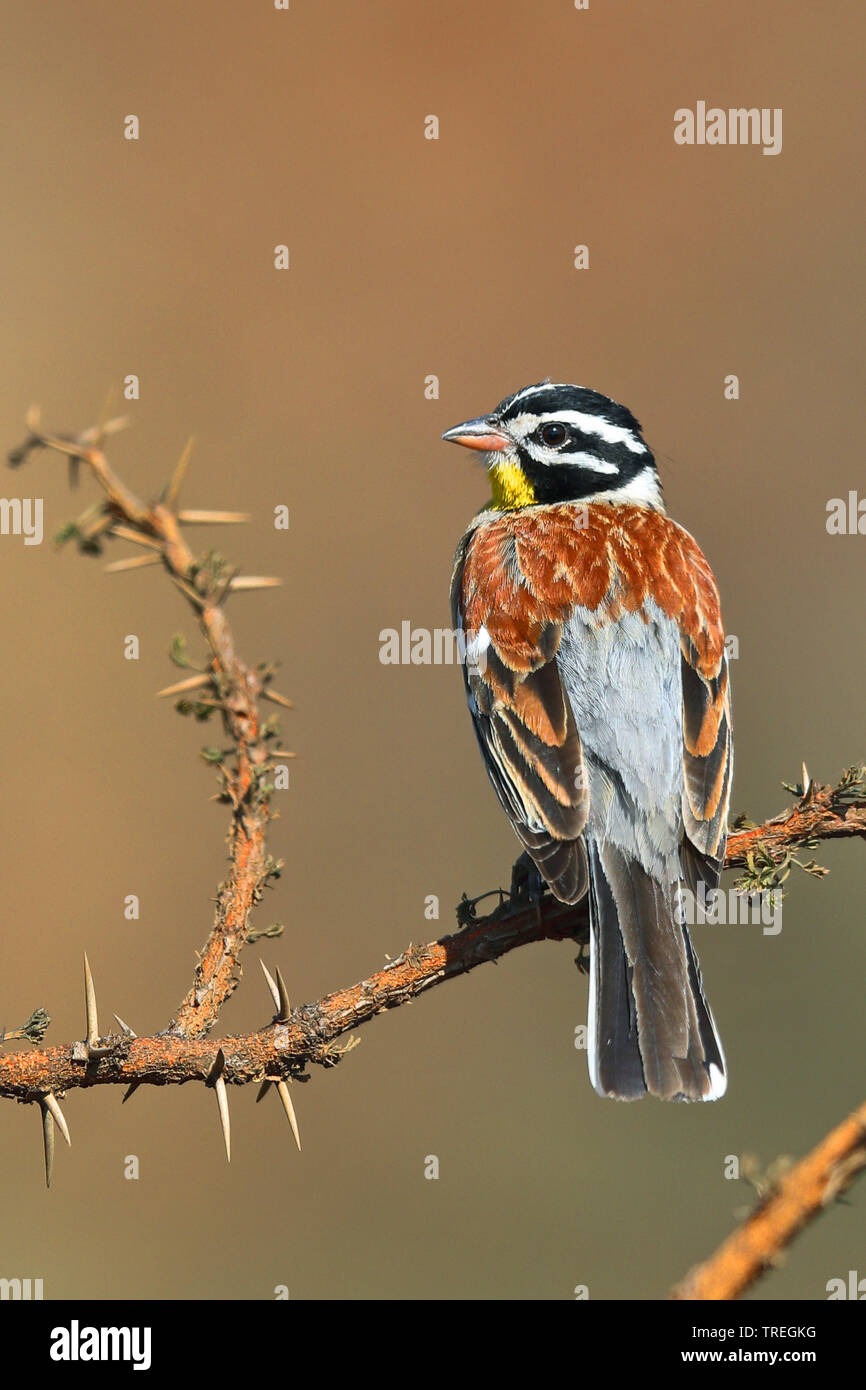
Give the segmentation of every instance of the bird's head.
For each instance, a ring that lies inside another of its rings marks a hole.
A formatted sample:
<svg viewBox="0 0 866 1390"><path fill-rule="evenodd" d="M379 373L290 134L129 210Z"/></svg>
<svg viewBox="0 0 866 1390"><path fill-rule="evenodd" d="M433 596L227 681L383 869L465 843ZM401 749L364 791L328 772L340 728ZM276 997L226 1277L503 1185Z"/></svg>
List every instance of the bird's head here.
<svg viewBox="0 0 866 1390"><path fill-rule="evenodd" d="M567 501L626 501L663 511L662 495L654 458L643 439L637 419L626 408L598 392L578 386L545 382L524 388L503 400L490 414L467 421L445 432L443 439L486 452L494 508L504 510Z"/></svg>

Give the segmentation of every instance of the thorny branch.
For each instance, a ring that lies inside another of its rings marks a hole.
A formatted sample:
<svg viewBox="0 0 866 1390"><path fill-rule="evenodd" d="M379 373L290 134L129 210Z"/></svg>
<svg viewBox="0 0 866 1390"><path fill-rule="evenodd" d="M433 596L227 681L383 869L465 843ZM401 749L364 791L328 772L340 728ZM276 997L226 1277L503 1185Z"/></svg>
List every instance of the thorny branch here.
<svg viewBox="0 0 866 1390"><path fill-rule="evenodd" d="M196 558L182 537L182 525L245 520L237 513L174 510L189 458L190 446L183 453L158 501L143 504L111 471L102 448L104 437L125 425L123 420L108 421L76 438L49 435L40 430L38 412L32 411L28 420L30 435L9 457L12 466L21 466L35 449L50 448L69 456L74 468L85 463L104 492L102 501L61 532L59 540L75 539L84 553L99 554L104 537L126 540L147 550L147 555L107 567L114 570L160 562L190 603L211 653L206 669L161 693L188 696L178 702L183 713L192 709L200 718L218 709L235 763L229 768L221 755L217 763L223 778L221 799L233 806L230 833L230 873L219 890L213 927L199 959L194 981L169 1028L171 1034L192 1039L204 1036L215 1024L221 1005L237 985L236 959L248 936L250 911L280 867L267 856L265 838L269 815L269 775L273 768L275 728L262 720L258 703L261 696L288 707L291 703L271 689L272 667L249 668L238 655L223 607L232 589L269 586L276 581L236 577L213 553ZM176 646L175 659L181 666L190 664Z"/></svg>
<svg viewBox="0 0 866 1390"><path fill-rule="evenodd" d="M424 946L412 946L366 980L291 1010L281 975L268 980L276 1009L270 1022L254 1034L207 1041L222 1005L238 983L240 950L254 937L249 914L281 867L266 852L274 760L292 755L276 747L278 728L261 717L260 699L290 708L292 703L271 688L272 665L248 666L237 654L223 605L232 590L271 587L273 579L237 576L213 553L195 557L181 534L184 525L246 521L238 513L180 510L175 506L190 452L184 452L159 500L146 504L133 495L111 471L103 451L104 439L126 422L110 420L77 436L46 434L31 410L26 441L8 457L18 467L36 450L49 449L68 455L72 477L83 463L104 492L101 500L61 534L60 540L75 539L84 553L99 553L106 538L125 540L144 548L146 555L107 566L113 572L161 563L192 607L211 654L205 669L160 693L179 696L178 708L201 719L218 710L230 749L205 751L223 778L220 799L231 805L230 872L219 890L214 921L189 990L166 1031L140 1039L119 1018L121 1033L99 1034L94 986L85 960L86 1036L83 1041L0 1056L0 1096L41 1105L47 1174L50 1181L55 1122L68 1142L68 1131L56 1097L72 1089L97 1085L169 1085L198 1080L215 1089L227 1153L230 1149L226 1085L263 1081L262 1093L275 1084L297 1139L297 1127L286 1081L304 1078L307 1065L334 1066L356 1041L339 1042L342 1036L380 1013L408 1002L432 987L533 941L567 939L584 946L588 930L586 903L565 907L546 893L533 898L516 879L492 912L478 916L479 899L464 899L458 910L459 931ZM795 864L819 876L823 869L795 858L797 851L814 849L820 840L866 836L866 767L848 769L836 787L813 783L804 766L801 785L789 788L797 802L761 826L740 818L729 837L725 866L745 870L739 884L745 892L777 887ZM710 1262L686 1281L676 1297L734 1297L832 1194L832 1180L809 1168L797 1214L791 1209L788 1185L753 1215ZM827 1149L836 1173L847 1152L846 1183L866 1160L853 1162L863 1147L864 1111L860 1111L856 1143L843 1125L795 1173ZM741 1253L760 1235L750 1278L713 1284L715 1260L746 1269ZM22 1037L40 1043L47 1020L42 1011L21 1028L5 1033L0 1042ZM706 1287L729 1287L730 1293L700 1293ZM180 648L174 649L177 664L190 665Z"/></svg>

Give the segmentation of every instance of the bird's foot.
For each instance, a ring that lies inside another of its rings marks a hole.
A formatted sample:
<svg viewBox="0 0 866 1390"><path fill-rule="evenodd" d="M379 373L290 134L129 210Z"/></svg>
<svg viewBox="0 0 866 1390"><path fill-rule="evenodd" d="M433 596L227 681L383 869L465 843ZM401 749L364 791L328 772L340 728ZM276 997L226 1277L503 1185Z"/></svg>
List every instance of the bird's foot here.
<svg viewBox="0 0 866 1390"><path fill-rule="evenodd" d="M498 901L489 916L498 920L513 913L525 910L527 906L540 904L548 890L546 884L530 856L525 852L519 856L512 869L511 885L509 890L498 888L470 899L465 892L456 908L457 926L464 928L477 924L480 919L477 909L480 903L495 897Z"/></svg>
<svg viewBox="0 0 866 1390"><path fill-rule="evenodd" d="M536 865L528 853L524 851L515 862L512 868L510 898L515 907L540 902L544 895L548 890L547 885Z"/></svg>

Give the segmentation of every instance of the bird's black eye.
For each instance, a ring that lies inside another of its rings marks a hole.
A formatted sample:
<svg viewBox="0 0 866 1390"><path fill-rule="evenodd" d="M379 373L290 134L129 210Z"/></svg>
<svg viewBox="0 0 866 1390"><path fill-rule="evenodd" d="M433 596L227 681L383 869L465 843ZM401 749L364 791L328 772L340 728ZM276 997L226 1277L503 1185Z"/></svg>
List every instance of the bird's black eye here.
<svg viewBox="0 0 866 1390"><path fill-rule="evenodd" d="M549 447L558 448L564 444L568 437L568 430L564 424L557 422L550 422L540 427L539 436L543 444Z"/></svg>

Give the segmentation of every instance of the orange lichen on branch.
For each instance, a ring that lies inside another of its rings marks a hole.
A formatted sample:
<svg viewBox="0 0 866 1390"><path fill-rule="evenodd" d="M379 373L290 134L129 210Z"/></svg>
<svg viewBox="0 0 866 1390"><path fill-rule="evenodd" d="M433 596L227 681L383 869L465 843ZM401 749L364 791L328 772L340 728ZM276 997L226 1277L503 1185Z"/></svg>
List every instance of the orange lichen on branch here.
<svg viewBox="0 0 866 1390"><path fill-rule="evenodd" d="M797 804L762 824L733 830L729 836L725 867L738 867L746 864L749 853L762 846L774 858L780 858L787 849L829 839L859 837L866 839L866 797L862 794L863 768L854 768L847 773L838 787L812 782L804 768L804 786ZM847 797L846 778L855 788L855 793ZM859 779L860 795L855 794Z"/></svg>

